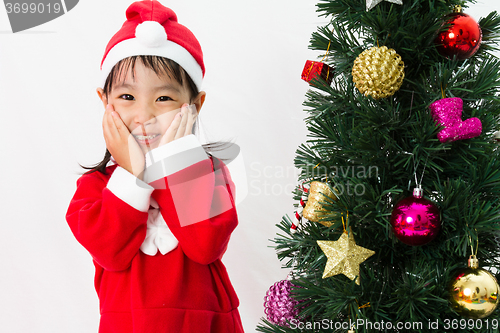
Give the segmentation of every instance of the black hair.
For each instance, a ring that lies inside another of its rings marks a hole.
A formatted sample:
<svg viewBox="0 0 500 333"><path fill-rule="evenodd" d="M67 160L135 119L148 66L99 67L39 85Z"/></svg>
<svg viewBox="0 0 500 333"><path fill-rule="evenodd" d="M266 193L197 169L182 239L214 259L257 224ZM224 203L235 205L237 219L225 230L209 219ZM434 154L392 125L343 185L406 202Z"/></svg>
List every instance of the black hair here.
<svg viewBox="0 0 500 333"><path fill-rule="evenodd" d="M137 60L141 61L143 65L150 69L159 77L166 75L177 82L182 86L186 86L190 94L190 100L198 96L199 91L195 83L180 65L170 59L158 56L151 56L140 55L129 57L121 60L113 67L106 79L103 89L103 93L107 98L109 93L111 93L114 84L120 80L124 79L130 68L134 80L134 71ZM92 173L96 171L106 174L106 168L111 158L111 154L107 148L103 160L97 164L92 166L87 166L79 165L88 171L84 174ZM230 142L217 141L202 145L208 155L212 156L211 152L224 150L234 144ZM198 125L198 120L196 120L193 129L193 134L197 133ZM224 161L226 159L219 158Z"/></svg>

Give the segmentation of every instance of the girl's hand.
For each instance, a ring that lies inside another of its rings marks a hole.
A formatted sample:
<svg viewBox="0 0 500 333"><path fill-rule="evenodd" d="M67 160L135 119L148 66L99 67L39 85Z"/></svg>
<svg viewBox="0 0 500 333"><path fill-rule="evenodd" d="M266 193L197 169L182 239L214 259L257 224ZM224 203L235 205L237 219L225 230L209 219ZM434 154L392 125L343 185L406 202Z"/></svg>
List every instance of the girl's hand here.
<svg viewBox="0 0 500 333"><path fill-rule="evenodd" d="M179 113L175 115L174 119L161 139L159 145L160 146L185 136L192 134L192 128L196 118L198 115L195 105L183 104Z"/></svg>
<svg viewBox="0 0 500 333"><path fill-rule="evenodd" d="M107 148L117 163L123 168L141 180L145 166L145 157L139 145L122 120L119 115L114 109L112 105L108 104L103 119L103 132Z"/></svg>

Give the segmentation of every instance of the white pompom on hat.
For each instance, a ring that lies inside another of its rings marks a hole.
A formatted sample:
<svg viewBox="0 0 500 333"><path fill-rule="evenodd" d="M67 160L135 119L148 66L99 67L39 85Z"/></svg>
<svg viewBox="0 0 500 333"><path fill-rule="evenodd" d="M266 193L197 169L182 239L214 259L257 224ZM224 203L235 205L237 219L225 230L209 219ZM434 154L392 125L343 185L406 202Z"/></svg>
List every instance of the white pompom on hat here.
<svg viewBox="0 0 500 333"><path fill-rule="evenodd" d="M168 37L162 25L155 21L145 21L137 26L135 33L135 37L137 38L139 42L148 47L154 48L155 47L160 47L165 40L168 40Z"/></svg>
<svg viewBox="0 0 500 333"><path fill-rule="evenodd" d="M107 77L116 63L130 56L145 55L161 56L173 60L183 68L200 90L205 71L203 60L203 54L199 42L189 29L177 22L177 17L174 12L157 1L146 0L134 2L126 11L127 20L116 34L112 37L107 46L101 64L101 78L100 83L102 88Z"/></svg>

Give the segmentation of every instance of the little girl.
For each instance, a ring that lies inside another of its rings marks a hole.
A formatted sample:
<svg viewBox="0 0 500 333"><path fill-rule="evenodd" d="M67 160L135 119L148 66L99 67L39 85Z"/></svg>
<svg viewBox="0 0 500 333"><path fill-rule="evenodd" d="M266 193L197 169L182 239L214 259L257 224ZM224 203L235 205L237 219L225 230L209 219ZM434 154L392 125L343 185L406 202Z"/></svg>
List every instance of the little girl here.
<svg viewBox="0 0 500 333"><path fill-rule="evenodd" d="M239 302L221 260L237 221L234 199L234 185L224 164L206 152L191 131L206 94L200 90L204 69L201 47L192 33L178 22L175 13L158 2L148 0L133 3L126 11L127 21L108 43L101 65L103 81L97 92L105 107L103 130L107 151L104 160L78 180L76 192L69 206L66 218L75 237L92 255L95 267L95 286L100 302L100 333L174 333L179 332L206 333L244 332L238 311ZM107 167L110 158L115 163Z"/></svg>

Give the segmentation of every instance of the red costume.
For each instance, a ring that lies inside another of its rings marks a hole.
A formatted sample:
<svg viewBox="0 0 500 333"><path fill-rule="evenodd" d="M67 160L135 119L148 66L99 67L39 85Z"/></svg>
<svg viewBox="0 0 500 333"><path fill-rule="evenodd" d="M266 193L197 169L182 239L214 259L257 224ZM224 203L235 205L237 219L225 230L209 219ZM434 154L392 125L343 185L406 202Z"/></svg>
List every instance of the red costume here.
<svg viewBox="0 0 500 333"><path fill-rule="evenodd" d="M179 332L206 333L238 333L243 331L238 309L239 302L225 269L220 259L225 251L231 234L237 224L237 217L234 201L234 185L230 178L228 170L220 160L208 157L194 135L189 135L171 142L148 153L144 182L117 165L108 167L106 176L99 172L83 175L77 182L77 190L69 206L66 218L71 229L77 239L92 255L96 269L95 286L100 302L100 333L175 333ZM159 215L153 214L156 210L150 203L159 208Z"/></svg>

